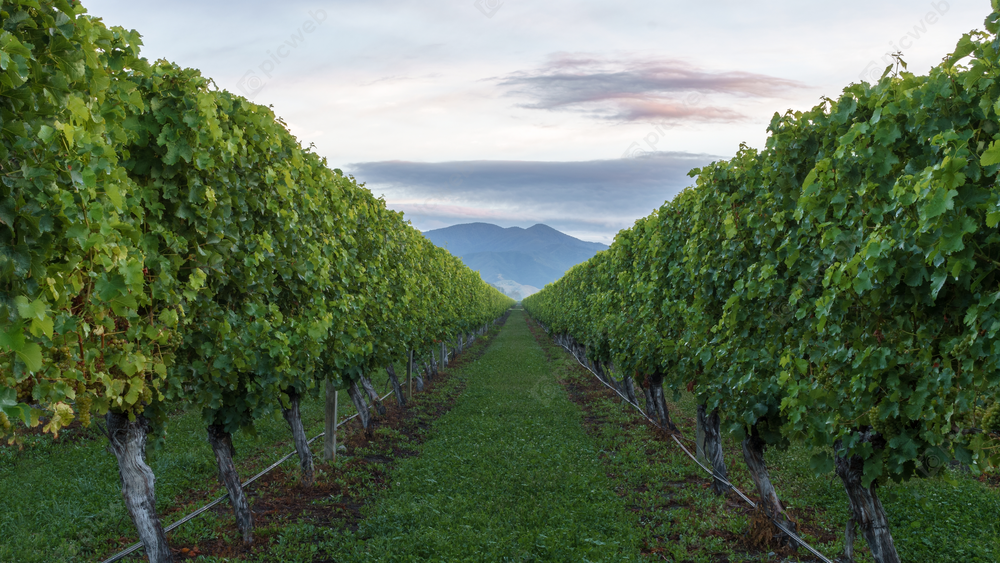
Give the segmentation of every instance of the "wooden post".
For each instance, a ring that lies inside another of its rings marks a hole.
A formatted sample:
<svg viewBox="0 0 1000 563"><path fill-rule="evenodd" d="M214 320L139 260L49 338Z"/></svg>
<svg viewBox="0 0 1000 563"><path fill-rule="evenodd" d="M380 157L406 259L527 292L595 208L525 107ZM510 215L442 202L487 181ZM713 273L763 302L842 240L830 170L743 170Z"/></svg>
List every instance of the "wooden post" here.
<svg viewBox="0 0 1000 563"><path fill-rule="evenodd" d="M448 362L447 353L447 348L443 339L441 342L441 366L442 368L446 367Z"/></svg>
<svg viewBox="0 0 1000 563"><path fill-rule="evenodd" d="M334 394L333 426L332 451L332 461L335 462L337 453L337 429L339 424L338 419L338 406L339 392L335 389Z"/></svg>
<svg viewBox="0 0 1000 563"><path fill-rule="evenodd" d="M412 400L413 387L412 383L413 361L413 351L409 350L407 357L407 371L408 393L408 398Z"/></svg>
<svg viewBox="0 0 1000 563"><path fill-rule="evenodd" d="M334 387L332 378L326 378L325 409L325 420L324 453L323 458L327 460L335 460L336 454L337 403L338 401L338 392Z"/></svg>

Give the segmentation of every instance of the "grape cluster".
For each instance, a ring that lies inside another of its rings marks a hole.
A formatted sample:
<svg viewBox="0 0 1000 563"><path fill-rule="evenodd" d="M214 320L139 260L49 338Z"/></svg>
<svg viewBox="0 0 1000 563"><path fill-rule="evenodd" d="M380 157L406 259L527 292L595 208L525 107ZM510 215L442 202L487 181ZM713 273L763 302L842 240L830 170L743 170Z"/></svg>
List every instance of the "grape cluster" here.
<svg viewBox="0 0 1000 563"><path fill-rule="evenodd" d="M112 353L120 352L124 350L127 343L127 341L123 339L115 338L110 338L105 341L104 346L105 352Z"/></svg>
<svg viewBox="0 0 1000 563"><path fill-rule="evenodd" d="M78 395L76 403L79 419L82 425L89 428L91 421L91 409L93 401L92 395L88 394Z"/></svg>
<svg viewBox="0 0 1000 563"><path fill-rule="evenodd" d="M888 441L897 436L903 431L904 427L903 421L896 417L888 418L880 418L878 407L873 407L868 413L871 425L878 434Z"/></svg>
<svg viewBox="0 0 1000 563"><path fill-rule="evenodd" d="M183 342L183 338L178 330L171 330L166 332L166 337L162 344L167 347L173 349L179 348Z"/></svg>
<svg viewBox="0 0 1000 563"><path fill-rule="evenodd" d="M71 349L67 346L52 349L51 359L61 371L65 371L74 367L74 360Z"/></svg>
<svg viewBox="0 0 1000 563"><path fill-rule="evenodd" d="M996 402L987 409L982 419L983 430L992 433L1000 433L1000 402Z"/></svg>
<svg viewBox="0 0 1000 563"><path fill-rule="evenodd" d="M877 408L867 411L858 418L857 422L857 426L862 428L865 427L872 426L872 418L873 420L872 411L875 411L877 416Z"/></svg>
<svg viewBox="0 0 1000 563"><path fill-rule="evenodd" d="M17 395L17 402L31 402L32 394L35 385L35 381L31 376L13 385Z"/></svg>

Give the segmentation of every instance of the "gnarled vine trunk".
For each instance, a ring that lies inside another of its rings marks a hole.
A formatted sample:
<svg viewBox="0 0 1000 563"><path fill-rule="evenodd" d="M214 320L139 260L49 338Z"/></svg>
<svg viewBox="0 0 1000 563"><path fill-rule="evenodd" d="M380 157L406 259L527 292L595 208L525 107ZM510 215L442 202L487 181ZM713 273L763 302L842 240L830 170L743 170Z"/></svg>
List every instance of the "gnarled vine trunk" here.
<svg viewBox="0 0 1000 563"><path fill-rule="evenodd" d="M416 390L421 393L424 389L424 382L419 370L414 370L413 375L414 380L416 383ZM424 371L425 372L427 371L427 367L426 363L423 363Z"/></svg>
<svg viewBox="0 0 1000 563"><path fill-rule="evenodd" d="M219 478L226 488L236 520L237 526L242 534L244 543L249 544L253 542L253 518L249 505L233 460L235 454L231 434L221 425L209 425L208 430L208 440L214 452L219 470Z"/></svg>
<svg viewBox="0 0 1000 563"><path fill-rule="evenodd" d="M626 374L623 377L623 385L625 389L626 394L632 404L638 406L638 401L635 393L634 384L633 378Z"/></svg>
<svg viewBox="0 0 1000 563"><path fill-rule="evenodd" d="M592 371L597 374L598 378L602 381L611 385L616 388L618 387L614 379L607 374L603 368L600 362L592 363L593 367Z"/></svg>
<svg viewBox="0 0 1000 563"><path fill-rule="evenodd" d="M859 456L847 456L838 455L836 459L836 472L843 482L848 496L853 522L849 522L847 539L853 540L853 524L857 524L869 548L876 563L899 563L900 559L894 545L885 510L877 495L875 481L867 487L863 486L864 459ZM863 441L870 441L872 437L870 430L863 435ZM841 450L841 444L837 443L836 449Z"/></svg>
<svg viewBox="0 0 1000 563"><path fill-rule="evenodd" d="M128 415L109 411L105 417L111 449L117 460L122 484L122 494L126 507L137 530L150 563L165 563L173 561L173 556L166 541L165 534L155 509L155 477L151 469L145 462L145 447L149 430L148 420L140 414L134 421L129 421Z"/></svg>
<svg viewBox="0 0 1000 563"><path fill-rule="evenodd" d="M698 425L702 427L704 435L704 452L710 463L716 477L713 481L713 491L719 496L729 488L722 480L728 481L728 476L725 464L721 440L721 432L720 428L721 422L717 408L708 414L705 405L698 405Z"/></svg>
<svg viewBox="0 0 1000 563"><path fill-rule="evenodd" d="M380 398L371 381L366 375L362 374L359 377L362 387L369 398L373 406L378 414L384 416L386 412L386 410L382 403Z"/></svg>
<svg viewBox="0 0 1000 563"><path fill-rule="evenodd" d="M367 431L369 428L371 417L369 409L364 396L358 386L356 381L352 381L348 389L348 394L357 411L360 420L361 420L363 428Z"/></svg>
<svg viewBox="0 0 1000 563"><path fill-rule="evenodd" d="M793 533L797 532L797 524L791 520L783 507L771 481L764 457L766 445L760 436L755 426L742 442L744 458L758 491L760 500L759 504L771 519L780 523L784 528ZM796 546L791 537L779 529L778 533L783 537L783 543L787 545Z"/></svg>
<svg viewBox="0 0 1000 563"><path fill-rule="evenodd" d="M394 370L394 367L390 364L385 368L394 391L397 400L398 406L402 407L405 406L406 402L405 396L397 375Z"/></svg>
<svg viewBox="0 0 1000 563"><path fill-rule="evenodd" d="M291 430L296 451L299 455L302 474L302 483L307 486L312 486L314 482L313 458L305 432L300 413L300 395L294 388L290 388L285 391L289 398L289 408L283 408L282 413Z"/></svg>
<svg viewBox="0 0 1000 563"><path fill-rule="evenodd" d="M649 376L650 391L654 415L654 418L663 429L672 432L678 432L677 428L673 423L670 417L664 394L662 385L663 377L661 373L655 373Z"/></svg>
<svg viewBox="0 0 1000 563"><path fill-rule="evenodd" d="M643 393L646 406L645 410L648 415L658 422L657 418L656 409L653 398L651 390L648 386L642 386Z"/></svg>
<svg viewBox="0 0 1000 563"><path fill-rule="evenodd" d="M438 375L438 364L434 352L433 348L431 348L429 353L430 357L430 365L429 380L433 376Z"/></svg>

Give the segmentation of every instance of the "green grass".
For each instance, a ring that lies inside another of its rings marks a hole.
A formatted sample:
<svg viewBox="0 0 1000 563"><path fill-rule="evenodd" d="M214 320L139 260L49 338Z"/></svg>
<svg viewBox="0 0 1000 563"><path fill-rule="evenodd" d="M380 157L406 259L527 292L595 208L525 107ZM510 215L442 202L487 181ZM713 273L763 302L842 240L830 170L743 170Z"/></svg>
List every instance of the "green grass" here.
<svg viewBox="0 0 1000 563"><path fill-rule="evenodd" d="M13 447L0 447L0 563L54 563L88 561L108 555L137 540L133 525L122 500L117 465L114 457L107 449L107 441L95 427L65 431L56 442L48 435L28 437L23 451ZM171 418L165 443L160 449L148 447L147 460L156 477L157 509L165 526L225 492L217 481L217 469L200 412L183 412ZM279 412L272 417L258 422L256 437L242 432L235 434L236 460L242 478L246 479L292 450L290 430ZM321 399L304 398L301 407L303 420L309 438L323 431L323 404ZM179 538L211 537L215 528L212 514L206 514L178 529ZM350 414L355 412L346 393L340 393L340 413ZM383 395L385 376L377 373L377 390Z"/></svg>
<svg viewBox="0 0 1000 563"><path fill-rule="evenodd" d="M702 563L783 560L741 544L750 524L742 504L712 495L704 474L672 442L656 436L631 408L607 390L589 394L579 391L594 378L550 340L535 341L528 331L523 312L517 310L480 358L452 371L436 391L409 405L410 422L423 430L415 443L390 428L377 428L372 442L333 463L317 461L317 469L368 502L358 529L334 518L287 519L260 526L258 536L267 539L247 560L314 563L332 561L633 561L642 559ZM49 436L29 437L24 451L0 447L0 562L94 561L135 540L132 525L121 501L116 463L96 429L70 431L55 444ZM996 488L958 470L880 489L898 549L905 562L1000 562L1000 496ZM158 508L166 525L220 494L215 465L198 413L182 413L172 419L165 448L148 453L157 478ZM805 525L804 538L829 557L839 556L847 513L846 494L835 476L813 477L806 449L793 447L786 451L768 451L767 458L778 493L795 518ZM237 459L244 478L291 450L287 424L277 416L259 423L257 436L236 435ZM229 513L204 514L169 537L174 546L214 541L238 542ZM755 492L736 440L723 440L732 482L753 496ZM351 462L351 456L393 455L392 444L420 455L397 457L384 474L372 474ZM694 399L685 394L671 408L675 420L687 436L693 436ZM322 405L317 399L303 402L303 417L310 437L322 430ZM453 408L442 417L437 403L465 386ZM347 499L334 496L313 501L334 508ZM288 478L267 485L267 494L280 494ZM861 537L856 544L859 562L870 562ZM568 399L567 390L584 398L583 410ZM354 412L343 393L341 412ZM231 561L223 557L203 557L205 563ZM285 470L294 475L294 457Z"/></svg>
<svg viewBox="0 0 1000 563"><path fill-rule="evenodd" d="M639 416L610 391L588 404L589 414L599 420L592 432L616 478L619 489L641 510L644 546L657 547L666 560L703 562L716 561L720 555L734 562L769 560L738 544L750 525L739 505L715 496L704 486L709 482L704 473L670 440L653 437L645 425L634 425ZM1000 491L959 470L950 470L936 477L899 484L890 483L878 490L886 509L895 543L902 560L908 563L931 561L942 563L1000 562ZM802 537L831 559L837 557L843 550L843 533L849 513L846 494L840 480L833 474L816 478L809 465L810 452L800 446L783 451L769 450L766 457L778 495L796 519L808 525ZM730 481L754 498L757 491L742 459L741 443L730 437L723 438ZM555 369L559 377L577 385L595 379L558 345L545 343L553 352ZM686 436L693 437L696 405L693 395L683 394L679 402L671 404L671 415ZM858 563L872 561L860 534L854 546ZM799 551L804 560L811 560L803 549Z"/></svg>
<svg viewBox="0 0 1000 563"><path fill-rule="evenodd" d="M580 409L568 401L555 381L544 354L527 331L522 312L516 311L485 354L452 377L465 379L467 386L452 410L435 422L427 441L419 448L420 456L401 460L392 474L392 486L369 507L367 516L355 533L320 534L310 526L287 527L281 556L307 561L306 546L317 546L318 560L355 561L638 561L638 521L617 495L599 460L600 452L582 429Z"/></svg>

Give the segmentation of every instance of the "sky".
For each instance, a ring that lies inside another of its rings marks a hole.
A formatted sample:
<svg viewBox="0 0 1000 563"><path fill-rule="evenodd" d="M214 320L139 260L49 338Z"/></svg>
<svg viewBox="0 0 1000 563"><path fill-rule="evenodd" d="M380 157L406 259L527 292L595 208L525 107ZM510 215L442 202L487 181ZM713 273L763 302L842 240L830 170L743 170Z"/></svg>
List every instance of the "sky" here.
<svg viewBox="0 0 1000 563"><path fill-rule="evenodd" d="M141 32L144 56L197 68L223 88L274 108L301 142L356 178L422 230L477 221L524 228L541 222L584 240L610 243L614 236L694 182L689 170L734 156L741 143L763 148L773 113L812 108L823 96L836 97L849 83L878 80L894 52L901 51L910 71L923 74L951 51L963 34L979 28L990 11L990 0L778 0L744 1L606 0L306 1L212 0L82 0L90 13L112 24Z"/></svg>

